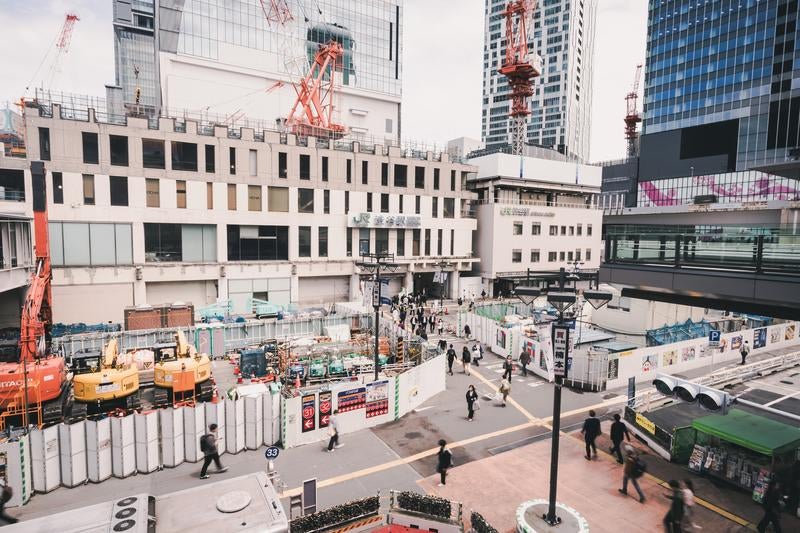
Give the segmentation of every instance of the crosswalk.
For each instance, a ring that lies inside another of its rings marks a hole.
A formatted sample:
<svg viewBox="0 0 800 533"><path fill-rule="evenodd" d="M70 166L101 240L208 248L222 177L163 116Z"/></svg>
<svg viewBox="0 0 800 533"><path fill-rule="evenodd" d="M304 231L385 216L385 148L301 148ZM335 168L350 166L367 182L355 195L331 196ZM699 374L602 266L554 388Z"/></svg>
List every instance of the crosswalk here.
<svg viewBox="0 0 800 533"><path fill-rule="evenodd" d="M532 388L535 388L543 385L548 382L531 372L529 372L527 377L519 375L519 370L516 368L512 377L512 384L522 383ZM482 369L484 368L500 376L503 374L503 362L483 365L478 368ZM502 378L499 377L495 379L498 381Z"/></svg>

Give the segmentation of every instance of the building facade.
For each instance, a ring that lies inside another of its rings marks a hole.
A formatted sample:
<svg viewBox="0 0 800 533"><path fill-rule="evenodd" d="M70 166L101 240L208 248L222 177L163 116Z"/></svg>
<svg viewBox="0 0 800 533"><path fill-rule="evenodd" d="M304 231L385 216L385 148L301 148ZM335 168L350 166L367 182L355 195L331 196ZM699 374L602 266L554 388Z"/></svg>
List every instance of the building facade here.
<svg viewBox="0 0 800 533"><path fill-rule="evenodd" d="M345 2L334 0L298 0L284 3L288 10L277 17L271 2L256 0L188 0L179 2L163 0L113 0L116 67L116 87L109 87L109 99L151 116L167 116L176 110L203 111L208 117L217 116L225 120L266 119L272 127L287 117L297 95L292 85L307 74L318 46L334 40L343 45L344 53L336 65L338 95L334 101L336 121L346 125L352 135L384 143L384 139L400 140L400 109L402 78L402 6L399 0L356 0Z"/></svg>
<svg viewBox="0 0 800 533"><path fill-rule="evenodd" d="M553 273L564 267L568 269L595 270L599 268L601 257L602 212L597 205L597 198L600 192L601 168L561 160L514 156L502 152L469 159L478 169L477 175L469 183L469 187L478 194L478 248L482 283L492 295L502 291L507 295L515 282L525 279L529 270L531 275Z"/></svg>
<svg viewBox="0 0 800 533"><path fill-rule="evenodd" d="M394 253L399 269L389 274L389 296L403 288L443 292L447 296L458 291L460 271L469 271L474 260L472 244L476 223L471 207L475 195L464 186L474 167L450 160L446 154L407 152L398 147L302 138L273 131L257 131L161 117L156 127L146 118L127 117L117 123L101 122L90 109L85 120L64 119L59 104L27 109L28 158L0 158L0 171L21 183L25 192L21 215L30 216L30 161L43 160L47 170L50 249L53 266L54 321L65 322L121 322L125 306L190 301L197 309L220 300L231 300L235 313L246 313L251 296L278 304L329 305L338 300L359 300L367 274L355 266L362 252ZM447 285L433 283L441 260L448 261Z"/></svg>
<svg viewBox="0 0 800 533"><path fill-rule="evenodd" d="M544 0L539 2L533 18L533 26L529 31L529 48L542 57L543 73L534 81L535 91L530 100L530 115L527 123L528 143L554 148L581 161L588 161L592 96L593 60L597 2L593 0ZM487 148L495 148L510 144L511 131L508 116L510 108L509 87L504 77L498 71L505 55L505 22L502 13L509 0L486 0L483 67L482 138Z"/></svg>

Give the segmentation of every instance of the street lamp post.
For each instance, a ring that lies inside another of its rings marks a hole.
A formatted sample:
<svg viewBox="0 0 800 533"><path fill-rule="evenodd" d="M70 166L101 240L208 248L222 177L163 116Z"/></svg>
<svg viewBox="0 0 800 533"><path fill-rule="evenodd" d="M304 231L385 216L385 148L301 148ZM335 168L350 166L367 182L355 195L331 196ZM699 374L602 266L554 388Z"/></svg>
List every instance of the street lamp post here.
<svg viewBox="0 0 800 533"><path fill-rule="evenodd" d="M381 268L391 271L395 271L398 265L393 262L394 256L395 255L383 252L362 254L361 257L368 260L356 263L356 266L370 272L374 272L373 279L373 284L372 305L375 313L374 370L374 379L377 381L379 377L380 364L379 357L379 334L380 318L381 296L381 280L380 276Z"/></svg>
<svg viewBox="0 0 800 533"><path fill-rule="evenodd" d="M451 263L443 260L433 265L439 268L440 272L439 282L440 286L440 311L443 310L443 298L444 286L445 282L443 281L444 269L453 265Z"/></svg>

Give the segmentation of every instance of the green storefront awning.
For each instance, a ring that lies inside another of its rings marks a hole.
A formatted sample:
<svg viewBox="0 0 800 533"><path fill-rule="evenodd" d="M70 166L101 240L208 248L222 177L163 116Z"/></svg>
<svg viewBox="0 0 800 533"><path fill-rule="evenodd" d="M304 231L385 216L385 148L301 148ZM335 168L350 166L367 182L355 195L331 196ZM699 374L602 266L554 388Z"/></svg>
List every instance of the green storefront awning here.
<svg viewBox="0 0 800 533"><path fill-rule="evenodd" d="M712 415L693 420L692 427L698 431L714 436L764 455L771 456L777 455L800 448L800 429L760 416L736 409L732 409L727 415Z"/></svg>

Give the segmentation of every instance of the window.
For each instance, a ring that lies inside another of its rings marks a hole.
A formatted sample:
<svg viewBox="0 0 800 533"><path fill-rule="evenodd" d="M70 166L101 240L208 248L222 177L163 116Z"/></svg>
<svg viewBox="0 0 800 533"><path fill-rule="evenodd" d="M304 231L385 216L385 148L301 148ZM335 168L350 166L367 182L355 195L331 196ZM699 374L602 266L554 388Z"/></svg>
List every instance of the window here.
<svg viewBox="0 0 800 533"><path fill-rule="evenodd" d="M539 223L533 223L532 226L532 235L540 235L541 233L541 224Z"/></svg>
<svg viewBox="0 0 800 533"><path fill-rule="evenodd" d="M363 256L370 253L370 230L366 228L359 228L359 255Z"/></svg>
<svg viewBox="0 0 800 533"><path fill-rule="evenodd" d="M111 165L120 166L129 166L128 136L109 135L110 161Z"/></svg>
<svg viewBox="0 0 800 533"><path fill-rule="evenodd" d="M227 225L228 261L250 261L259 260L263 261L276 260L288 260L288 226L249 226Z"/></svg>
<svg viewBox="0 0 800 533"><path fill-rule="evenodd" d="M298 213L314 213L314 190L312 189L298 188Z"/></svg>
<svg viewBox="0 0 800 533"><path fill-rule="evenodd" d="M150 139L143 138L142 141L143 163L143 168L161 169L165 169L165 157L164 140Z"/></svg>
<svg viewBox="0 0 800 533"><path fill-rule="evenodd" d="M237 210L237 184L227 184L227 196L228 210L234 211Z"/></svg>
<svg viewBox="0 0 800 533"><path fill-rule="evenodd" d="M387 118L386 120L385 118L385 133L392 133L393 127L393 123L392 119Z"/></svg>
<svg viewBox="0 0 800 533"><path fill-rule="evenodd" d="M394 164L394 187L407 187L407 165Z"/></svg>
<svg viewBox="0 0 800 533"><path fill-rule="evenodd" d="M438 197L432 197L432 217L434 218L438 218Z"/></svg>
<svg viewBox="0 0 800 533"><path fill-rule="evenodd" d="M580 249L576 249L575 254L575 260L579 262L581 261L581 251Z"/></svg>
<svg viewBox="0 0 800 533"><path fill-rule="evenodd" d="M82 176L83 188L83 203L86 205L95 205L95 192L94 175L85 174Z"/></svg>
<svg viewBox="0 0 800 533"><path fill-rule="evenodd" d="M531 253L530 258L530 262L534 263L538 263L540 260L540 251L538 250L532 250Z"/></svg>
<svg viewBox="0 0 800 533"><path fill-rule="evenodd" d="M262 187L255 185L248 185L248 211L262 211Z"/></svg>
<svg viewBox="0 0 800 533"><path fill-rule="evenodd" d="M455 170L451 170L451 182L450 186L452 192L456 190L456 172Z"/></svg>
<svg viewBox="0 0 800 533"><path fill-rule="evenodd" d="M587 236L592 236L592 226L591 224L587 224L586 233Z"/></svg>
<svg viewBox="0 0 800 533"><path fill-rule="evenodd" d="M51 160L50 147L50 137L49 128L39 127L38 130L39 135L39 139L40 159L47 161Z"/></svg>
<svg viewBox="0 0 800 533"><path fill-rule="evenodd" d="M421 189L425 189L425 167L415 167L415 188Z"/></svg>
<svg viewBox="0 0 800 533"><path fill-rule="evenodd" d="M380 209L382 213L388 213L389 211L389 194L383 193L380 196Z"/></svg>
<svg viewBox="0 0 800 533"><path fill-rule="evenodd" d="M346 181L348 184L352 182L352 160L347 158L346 163Z"/></svg>
<svg viewBox="0 0 800 533"><path fill-rule="evenodd" d="M318 228L318 257L328 257L328 227L323 226Z"/></svg>
<svg viewBox="0 0 800 533"><path fill-rule="evenodd" d="M438 229L437 234L437 255L440 256L442 255L443 247L443 229Z"/></svg>
<svg viewBox="0 0 800 533"><path fill-rule="evenodd" d="M522 259L522 251L519 249L515 249L513 250L512 251L512 263L521 263Z"/></svg>
<svg viewBox="0 0 800 533"><path fill-rule="evenodd" d="M421 229L412 229L412 256L420 256L420 241Z"/></svg>
<svg viewBox="0 0 800 533"><path fill-rule="evenodd" d="M234 147L230 147L229 150L229 160L230 174L235 176L236 172L236 151Z"/></svg>
<svg viewBox="0 0 800 533"><path fill-rule="evenodd" d="M376 252L380 254L389 254L389 229L376 229Z"/></svg>
<svg viewBox="0 0 800 533"><path fill-rule="evenodd" d="M310 155L306 154L301 154L299 157L299 165L300 167L299 172L299 176L301 180L310 180Z"/></svg>
<svg viewBox="0 0 800 533"><path fill-rule="evenodd" d="M289 189L286 187L278 187L270 186L268 189L268 210L271 212L289 212Z"/></svg>
<svg viewBox="0 0 800 533"><path fill-rule="evenodd" d="M574 226L569 226L569 234L570 236L574 236L575 233Z"/></svg>
<svg viewBox="0 0 800 533"><path fill-rule="evenodd" d="M405 229L396 229L396 254L399 256L405 256Z"/></svg>
<svg viewBox="0 0 800 533"><path fill-rule="evenodd" d="M566 259L566 255L564 251L560 251L562 252L559 252L559 261L564 262Z"/></svg>
<svg viewBox="0 0 800 533"><path fill-rule="evenodd" d="M425 229L425 256L430 256L431 254L431 230L429 229Z"/></svg>
<svg viewBox="0 0 800 533"><path fill-rule="evenodd" d="M258 163L257 150L251 148L248 153L249 171L249 176L256 177L258 173Z"/></svg>
<svg viewBox="0 0 800 533"><path fill-rule="evenodd" d="M513 225L513 235L522 235L523 231L523 223L521 222L514 222Z"/></svg>
<svg viewBox="0 0 800 533"><path fill-rule="evenodd" d="M345 191L344 194L345 214L349 213L349 203L350 198L349 195L349 191Z"/></svg>
<svg viewBox="0 0 800 533"><path fill-rule="evenodd" d="M205 168L206 172L211 173L215 172L215 147L212 145L205 145Z"/></svg>
<svg viewBox="0 0 800 533"><path fill-rule="evenodd" d="M567 235L566 234L566 226L562 225L561 228L560 234L563 236Z"/></svg>
<svg viewBox="0 0 800 533"><path fill-rule="evenodd" d="M452 198L444 198L443 203L443 214L444 218L454 218L454 214L455 210L454 206L456 201Z"/></svg>
<svg viewBox="0 0 800 533"><path fill-rule="evenodd" d="M131 224L49 222L51 262L53 266L82 266L129 265L133 264L132 247L132 229Z"/></svg>
<svg viewBox="0 0 800 533"><path fill-rule="evenodd" d="M188 143L172 141L171 144L171 162L173 170L186 171L197 171L197 145L193 143Z"/></svg>
<svg viewBox="0 0 800 533"><path fill-rule="evenodd" d="M557 236L558 234L558 226L552 225L550 225L549 228L549 235L552 236Z"/></svg>
<svg viewBox="0 0 800 533"><path fill-rule="evenodd" d="M64 204L63 187L63 178L61 172L52 172L53 192L53 202L56 204ZM2 260L1 256L0 260Z"/></svg>
<svg viewBox="0 0 800 533"><path fill-rule="evenodd" d="M438 168L434 168L433 188L438 191L440 187L440 169Z"/></svg>
<svg viewBox="0 0 800 533"><path fill-rule="evenodd" d="M591 261L591 249L588 249L588 247L585 251L585 260L588 261L586 262Z"/></svg>
<svg viewBox="0 0 800 533"><path fill-rule="evenodd" d="M555 262L557 259L557 252L548 252L548 262Z"/></svg>
<svg viewBox="0 0 800 533"><path fill-rule="evenodd" d="M450 234L450 255L453 256L454 254L454 244L455 240L454 235L454 229L451 229Z"/></svg>
<svg viewBox="0 0 800 533"><path fill-rule="evenodd" d="M577 224L576 228L576 232L578 236L581 236L582 234L582 226L581 224Z"/></svg>
<svg viewBox="0 0 800 533"><path fill-rule="evenodd" d="M328 189L324 189L323 192L323 213L326 214L330 214L330 190Z"/></svg>
<svg viewBox="0 0 800 533"><path fill-rule="evenodd" d="M213 183L209 182L208 181L206 185L207 205L207 209L212 210L214 206L213 189Z"/></svg>
<svg viewBox="0 0 800 533"><path fill-rule="evenodd" d="M287 153L283 152L278 152L278 177L284 179L288 177L287 158Z"/></svg>
<svg viewBox="0 0 800 533"><path fill-rule="evenodd" d="M148 178L146 181L146 207L153 207L157 208L160 207L160 195L159 180L155 179Z"/></svg>
<svg viewBox="0 0 800 533"><path fill-rule="evenodd" d="M117 176L109 176L110 188L110 204L113 206L128 206L128 186L127 177Z"/></svg>
<svg viewBox="0 0 800 533"><path fill-rule="evenodd" d="M82 132L83 163L90 164L98 164L99 162L98 133Z"/></svg>
<svg viewBox="0 0 800 533"><path fill-rule="evenodd" d="M327 156L323 156L321 162L321 179L325 182L329 181L329 165L328 161L329 161Z"/></svg>
<svg viewBox="0 0 800 533"><path fill-rule="evenodd" d="M401 215L404 211L404 195L400 194L399 197L399 212Z"/></svg>
<svg viewBox="0 0 800 533"><path fill-rule="evenodd" d="M186 185L186 181L182 180L176 180L176 204L178 208L186 208L187 206Z"/></svg>
<svg viewBox="0 0 800 533"><path fill-rule="evenodd" d="M361 172L362 184L368 184L368 161L364 160L361 165Z"/></svg>
<svg viewBox="0 0 800 533"><path fill-rule="evenodd" d="M382 163L381 166L381 185L384 186L388 186L389 177L388 174L389 174L388 170L389 168L388 163Z"/></svg>
<svg viewBox="0 0 800 533"><path fill-rule="evenodd" d="M368 212L372 212L372 193L367 193L367 210Z"/></svg>
<svg viewBox="0 0 800 533"><path fill-rule="evenodd" d="M415 199L415 214L419 215L421 212L421 201L420 196L416 196Z"/></svg>
<svg viewBox="0 0 800 533"><path fill-rule="evenodd" d="M345 231L346 231L346 251L347 257L352 257L353 237L353 229L348 227Z"/></svg>
<svg viewBox="0 0 800 533"><path fill-rule="evenodd" d="M299 226L298 229L298 257L311 257L311 226Z"/></svg>
<svg viewBox="0 0 800 533"><path fill-rule="evenodd" d="M146 262L180 262L183 258L182 250L183 252L182 232L180 224L166 224L144 223L145 243L145 258Z"/></svg>
<svg viewBox="0 0 800 533"><path fill-rule="evenodd" d="M571 251L570 250L567 254L567 260L570 262L574 261L573 260L573 252Z"/></svg>

